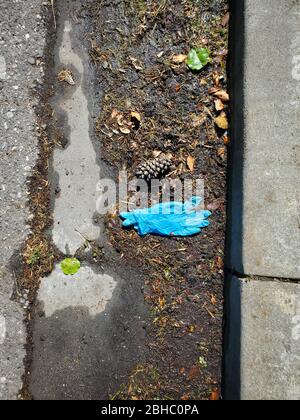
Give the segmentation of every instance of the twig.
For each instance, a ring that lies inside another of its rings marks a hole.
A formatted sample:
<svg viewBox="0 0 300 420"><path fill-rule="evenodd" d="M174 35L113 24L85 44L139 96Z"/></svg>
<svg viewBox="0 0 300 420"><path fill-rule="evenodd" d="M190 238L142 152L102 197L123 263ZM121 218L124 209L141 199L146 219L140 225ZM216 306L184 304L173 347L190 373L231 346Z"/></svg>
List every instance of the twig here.
<svg viewBox="0 0 300 420"><path fill-rule="evenodd" d="M54 5L54 0L51 0L51 4L53 16L55 30L57 28L56 19Z"/></svg>

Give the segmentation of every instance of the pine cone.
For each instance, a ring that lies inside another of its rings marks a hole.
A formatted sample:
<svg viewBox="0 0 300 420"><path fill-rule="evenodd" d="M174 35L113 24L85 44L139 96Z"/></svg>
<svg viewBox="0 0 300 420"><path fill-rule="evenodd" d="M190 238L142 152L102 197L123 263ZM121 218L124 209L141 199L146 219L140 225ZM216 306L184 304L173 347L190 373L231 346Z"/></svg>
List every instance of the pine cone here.
<svg viewBox="0 0 300 420"><path fill-rule="evenodd" d="M136 177L140 179L144 179L148 182L152 179L159 179L163 177L170 170L172 163L171 159L167 157L162 156L145 162L138 166L138 167L135 173Z"/></svg>

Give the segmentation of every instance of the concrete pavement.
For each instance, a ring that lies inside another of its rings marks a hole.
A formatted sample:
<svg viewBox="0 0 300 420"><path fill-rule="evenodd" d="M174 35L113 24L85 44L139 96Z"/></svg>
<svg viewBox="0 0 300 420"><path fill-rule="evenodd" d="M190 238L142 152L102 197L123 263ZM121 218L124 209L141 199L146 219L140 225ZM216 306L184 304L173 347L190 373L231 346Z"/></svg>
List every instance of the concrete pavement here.
<svg viewBox="0 0 300 420"><path fill-rule="evenodd" d="M300 358L299 353L300 304L300 183L300 125L300 2L291 0L245 0L232 2L231 70L232 96L232 150L229 223L228 236L227 316L225 354L225 395L227 399L300 399Z"/></svg>

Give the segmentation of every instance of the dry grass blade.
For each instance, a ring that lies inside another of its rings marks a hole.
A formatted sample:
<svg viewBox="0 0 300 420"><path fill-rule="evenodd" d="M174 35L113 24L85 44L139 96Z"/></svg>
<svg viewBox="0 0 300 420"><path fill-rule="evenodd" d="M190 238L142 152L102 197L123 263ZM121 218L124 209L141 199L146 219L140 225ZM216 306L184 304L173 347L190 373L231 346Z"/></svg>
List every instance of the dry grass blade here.
<svg viewBox="0 0 300 420"><path fill-rule="evenodd" d="M55 13L54 0L50 0L51 1L51 5L53 16L55 30L57 27L56 18Z"/></svg>

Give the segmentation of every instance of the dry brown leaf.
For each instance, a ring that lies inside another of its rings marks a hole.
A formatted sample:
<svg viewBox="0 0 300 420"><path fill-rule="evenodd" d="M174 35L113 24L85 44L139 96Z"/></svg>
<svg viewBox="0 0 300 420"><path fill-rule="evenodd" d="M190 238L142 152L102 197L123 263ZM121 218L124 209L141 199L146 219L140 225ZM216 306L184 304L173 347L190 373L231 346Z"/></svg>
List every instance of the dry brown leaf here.
<svg viewBox="0 0 300 420"><path fill-rule="evenodd" d="M187 165L189 170L192 172L194 171L195 162L195 158L191 156L188 156L187 161Z"/></svg>
<svg viewBox="0 0 300 420"><path fill-rule="evenodd" d="M230 98L228 94L225 90L217 90L216 92L212 93L212 94L224 102L229 102Z"/></svg>
<svg viewBox="0 0 300 420"><path fill-rule="evenodd" d="M118 125L121 127L122 127L124 126L123 119L124 118L123 115L119 114L118 114L116 118L117 120Z"/></svg>
<svg viewBox="0 0 300 420"><path fill-rule="evenodd" d="M121 126L120 131L122 134L126 134L127 135L131 133L130 129L123 127L122 128Z"/></svg>
<svg viewBox="0 0 300 420"><path fill-rule="evenodd" d="M139 122L141 122L141 118L142 119L140 114L139 113L134 111L135 112L131 112L131 117Z"/></svg>
<svg viewBox="0 0 300 420"><path fill-rule="evenodd" d="M138 61L139 60L133 57L129 57L131 61L134 68L139 71L143 70L142 64Z"/></svg>
<svg viewBox="0 0 300 420"><path fill-rule="evenodd" d="M204 123L207 118L207 114L206 113L202 113L202 114L198 116L194 115L193 117L192 126L195 128L199 127Z"/></svg>
<svg viewBox="0 0 300 420"><path fill-rule="evenodd" d="M190 327L189 325L187 329L189 333L194 333L196 329L194 325L190 325Z"/></svg>
<svg viewBox="0 0 300 420"><path fill-rule="evenodd" d="M155 158L159 157L162 153L162 151L156 150L154 151L153 152L153 157Z"/></svg>
<svg viewBox="0 0 300 420"><path fill-rule="evenodd" d="M227 130L229 126L228 120L226 115L222 115L222 114L216 118L215 117L215 121L214 119L216 125L220 128L224 130Z"/></svg>
<svg viewBox="0 0 300 420"><path fill-rule="evenodd" d="M228 12L223 18L221 23L223 27L224 26L227 26L229 22L230 18L230 13Z"/></svg>
<svg viewBox="0 0 300 420"><path fill-rule="evenodd" d="M218 111L222 111L224 109L224 105L222 101L220 100L222 99L217 99L214 101L215 107L215 109Z"/></svg>
<svg viewBox="0 0 300 420"><path fill-rule="evenodd" d="M165 308L166 304L166 301L164 297L159 297L159 305L161 309Z"/></svg>
<svg viewBox="0 0 300 420"><path fill-rule="evenodd" d="M217 302L217 300L215 296L216 295L211 295L211 301L212 305L214 305L215 306Z"/></svg>
<svg viewBox="0 0 300 420"><path fill-rule="evenodd" d="M119 112L115 109L114 109L111 114L111 119L114 119L118 116Z"/></svg>
<svg viewBox="0 0 300 420"><path fill-rule="evenodd" d="M217 153L218 157L221 157L219 158L224 159L225 155L225 149L226 148L222 147L217 149Z"/></svg>
<svg viewBox="0 0 300 420"><path fill-rule="evenodd" d="M218 73L216 72L214 72L212 76L214 85L219 88L220 88L220 77Z"/></svg>
<svg viewBox="0 0 300 420"><path fill-rule="evenodd" d="M61 71L60 71L57 76L59 81L61 82L65 81L66 82L70 85L75 85L75 82L72 73L69 69L65 69Z"/></svg>
<svg viewBox="0 0 300 420"><path fill-rule="evenodd" d="M223 268L224 265L223 260L221 256L217 256L216 259L216 265L219 269Z"/></svg>
<svg viewBox="0 0 300 420"><path fill-rule="evenodd" d="M177 64L181 64L186 61L187 57L187 55L181 54L177 55L174 55L172 58L173 63Z"/></svg>
<svg viewBox="0 0 300 420"><path fill-rule="evenodd" d="M229 145L230 144L230 140L228 135L227 134L223 136L224 145Z"/></svg>
<svg viewBox="0 0 300 420"><path fill-rule="evenodd" d="M219 391L217 390L213 390L211 394L210 399L212 401L218 401L219 399Z"/></svg>
<svg viewBox="0 0 300 420"><path fill-rule="evenodd" d="M197 366L193 366L190 370L188 375L188 379L191 380L192 380L198 377L199 373L199 367Z"/></svg>
<svg viewBox="0 0 300 420"><path fill-rule="evenodd" d="M181 89L181 85L180 84L176 84L175 89L176 92L178 93Z"/></svg>
<svg viewBox="0 0 300 420"><path fill-rule="evenodd" d="M215 199L215 200L208 204L206 208L207 208L207 210L211 211L215 212L214 211L218 210L223 203L223 199Z"/></svg>

